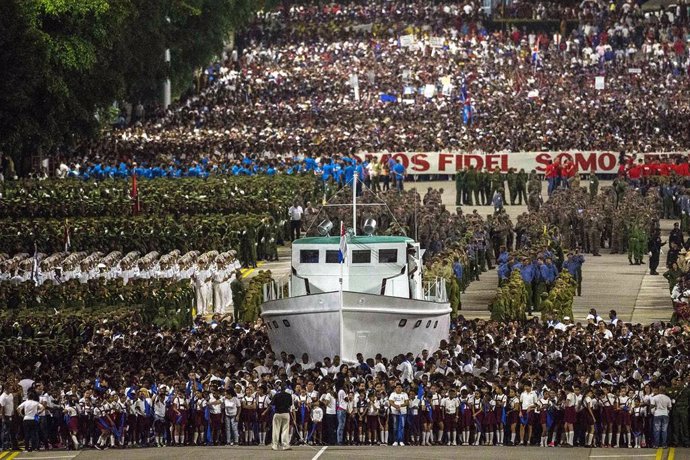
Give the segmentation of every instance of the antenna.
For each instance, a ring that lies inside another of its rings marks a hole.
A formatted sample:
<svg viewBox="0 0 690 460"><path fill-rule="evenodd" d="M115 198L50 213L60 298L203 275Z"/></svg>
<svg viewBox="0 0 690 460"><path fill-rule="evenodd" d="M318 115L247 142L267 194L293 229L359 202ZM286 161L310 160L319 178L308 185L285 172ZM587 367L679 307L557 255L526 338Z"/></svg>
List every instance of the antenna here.
<svg viewBox="0 0 690 460"><path fill-rule="evenodd" d="M416 193L417 196L414 197L414 213L415 241L419 241L418 234L417 215L417 197L420 194Z"/></svg>
<svg viewBox="0 0 690 460"><path fill-rule="evenodd" d="M357 205L356 195L358 176L358 174L355 170L352 183L353 203L352 205L353 209L353 224L352 228L353 232L353 236L356 236L356 231L357 227L356 223L357 219L357 210L356 203Z"/></svg>

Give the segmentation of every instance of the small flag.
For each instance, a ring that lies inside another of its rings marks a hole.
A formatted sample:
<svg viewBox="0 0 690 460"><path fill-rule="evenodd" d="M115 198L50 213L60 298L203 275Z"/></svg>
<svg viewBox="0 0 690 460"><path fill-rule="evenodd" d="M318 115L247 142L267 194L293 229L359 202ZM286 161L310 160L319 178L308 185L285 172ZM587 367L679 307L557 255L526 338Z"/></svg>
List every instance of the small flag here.
<svg viewBox="0 0 690 460"><path fill-rule="evenodd" d="M345 260L347 253L347 245L345 231L344 223L341 221L340 239L339 254L339 263L343 263Z"/></svg>
<svg viewBox="0 0 690 460"><path fill-rule="evenodd" d="M38 275L39 277L39 264L37 248L37 244L35 242L34 245L34 253L32 267L31 278L33 282L37 285L39 284Z"/></svg>
<svg viewBox="0 0 690 460"><path fill-rule="evenodd" d="M64 236L64 252L65 252L69 253L71 248L71 243L69 227L68 221L69 220L65 219Z"/></svg>

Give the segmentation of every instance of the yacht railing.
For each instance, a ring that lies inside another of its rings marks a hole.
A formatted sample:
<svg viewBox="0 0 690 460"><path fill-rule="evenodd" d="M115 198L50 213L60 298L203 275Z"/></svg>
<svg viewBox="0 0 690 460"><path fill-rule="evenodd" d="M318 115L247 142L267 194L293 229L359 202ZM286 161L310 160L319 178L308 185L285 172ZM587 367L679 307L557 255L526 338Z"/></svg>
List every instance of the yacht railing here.
<svg viewBox="0 0 690 460"><path fill-rule="evenodd" d="M448 300L445 278L437 277L434 280L425 282L424 285L424 299L428 301L441 302L447 302Z"/></svg>
<svg viewBox="0 0 690 460"><path fill-rule="evenodd" d="M262 286L263 292L263 298L264 302L282 299L291 297L292 293L291 280L290 276L287 275L278 279L272 280Z"/></svg>

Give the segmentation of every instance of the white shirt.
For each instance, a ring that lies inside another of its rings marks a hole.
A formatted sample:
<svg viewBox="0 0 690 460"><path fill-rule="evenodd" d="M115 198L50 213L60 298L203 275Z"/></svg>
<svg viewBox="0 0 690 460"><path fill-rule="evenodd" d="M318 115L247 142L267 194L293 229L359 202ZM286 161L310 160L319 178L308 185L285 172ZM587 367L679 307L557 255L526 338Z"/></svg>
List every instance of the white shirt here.
<svg viewBox="0 0 690 460"><path fill-rule="evenodd" d="M6 392L3 392L0 396L0 406L2 406L3 412L3 416L11 417L15 413L14 403L14 399L13 395Z"/></svg>
<svg viewBox="0 0 690 460"><path fill-rule="evenodd" d="M672 401L667 395L663 394L659 394L652 397L651 401L653 409L653 416L668 416L670 410L672 406Z"/></svg>
<svg viewBox="0 0 690 460"><path fill-rule="evenodd" d="M225 415L231 417L236 416L240 403L237 397L229 397L231 398L226 397L223 401L223 406L225 411Z"/></svg>
<svg viewBox="0 0 690 460"><path fill-rule="evenodd" d="M341 390L338 391L338 405L337 409L342 410L346 410L347 408L347 400L346 402L347 395L345 391L341 389Z"/></svg>
<svg viewBox="0 0 690 460"><path fill-rule="evenodd" d="M320 401L325 403L326 407L326 414L331 415L335 415L336 413L336 400L331 394L327 393L323 395L322 395L320 399Z"/></svg>
<svg viewBox="0 0 690 460"><path fill-rule="evenodd" d="M441 406L445 409L445 413L452 415L455 414L460 405L460 401L457 397L453 398L448 397L450 398L444 398L441 403Z"/></svg>
<svg viewBox="0 0 690 460"><path fill-rule="evenodd" d="M407 413L407 409L406 404L409 399L408 395L404 392L399 393L393 392L389 397L390 407L392 415L403 415ZM401 407L399 409L394 405L396 404Z"/></svg>
<svg viewBox="0 0 690 460"><path fill-rule="evenodd" d="M522 392L520 396L520 401L522 410L528 410L532 406L536 406L538 401L537 394L533 391L528 392Z"/></svg>
<svg viewBox="0 0 690 460"><path fill-rule="evenodd" d="M413 371L412 364L406 358L397 368L401 373L400 378L401 382L411 382L413 379Z"/></svg>
<svg viewBox="0 0 690 460"><path fill-rule="evenodd" d="M42 406L36 401L31 400L27 400L22 403L17 409L23 409L24 413L23 420L27 421L30 420L34 420L39 410Z"/></svg>
<svg viewBox="0 0 690 460"><path fill-rule="evenodd" d="M291 206L288 211L291 220L301 220L302 215L303 213L303 209L302 207L298 205L299 206Z"/></svg>

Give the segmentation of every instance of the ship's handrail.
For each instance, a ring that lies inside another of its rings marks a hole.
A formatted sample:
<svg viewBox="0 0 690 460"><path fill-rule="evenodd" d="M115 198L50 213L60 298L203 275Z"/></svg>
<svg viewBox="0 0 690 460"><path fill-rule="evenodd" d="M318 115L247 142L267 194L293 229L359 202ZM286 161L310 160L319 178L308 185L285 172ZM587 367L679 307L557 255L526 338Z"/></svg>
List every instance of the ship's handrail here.
<svg viewBox="0 0 690 460"><path fill-rule="evenodd" d="M291 278L288 274L278 279L273 279L266 283L262 286L264 302L269 301L277 300L285 298L290 298L292 294Z"/></svg>
<svg viewBox="0 0 690 460"><path fill-rule="evenodd" d="M432 281L428 281L424 283L424 299L426 300L440 302L448 302L445 279L441 277L435 277Z"/></svg>

